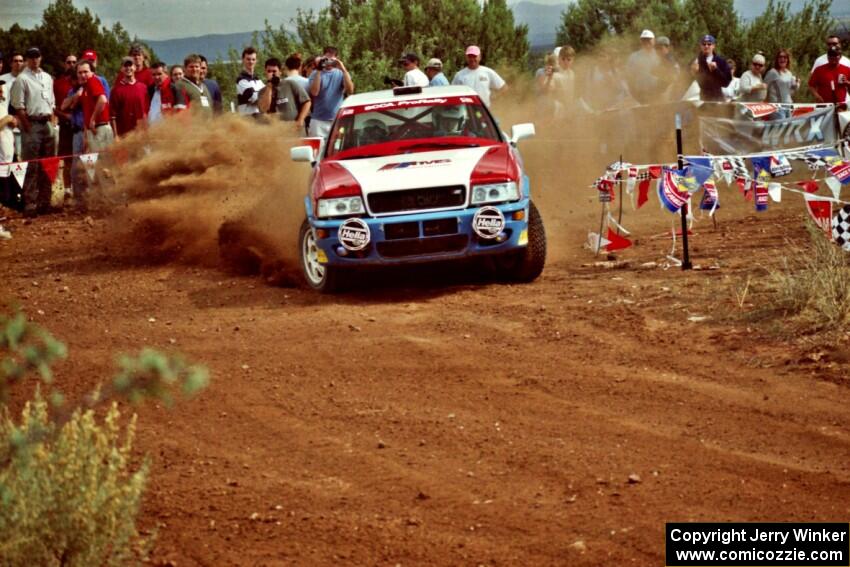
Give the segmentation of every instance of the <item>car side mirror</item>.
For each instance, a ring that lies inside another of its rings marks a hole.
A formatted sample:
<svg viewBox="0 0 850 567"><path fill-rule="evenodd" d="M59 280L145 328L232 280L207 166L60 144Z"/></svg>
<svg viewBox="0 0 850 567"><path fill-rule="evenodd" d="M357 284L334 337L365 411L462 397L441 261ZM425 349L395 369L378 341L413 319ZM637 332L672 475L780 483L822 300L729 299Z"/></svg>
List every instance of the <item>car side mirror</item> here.
<svg viewBox="0 0 850 567"><path fill-rule="evenodd" d="M292 161L299 162L306 162L310 163L314 162L314 150L312 146L307 145L305 146L299 146L291 148L290 152L290 156Z"/></svg>
<svg viewBox="0 0 850 567"><path fill-rule="evenodd" d="M512 133L510 141L511 145L516 145L521 140L533 137L535 134L535 128L533 123L524 123L520 124L517 124L512 127Z"/></svg>

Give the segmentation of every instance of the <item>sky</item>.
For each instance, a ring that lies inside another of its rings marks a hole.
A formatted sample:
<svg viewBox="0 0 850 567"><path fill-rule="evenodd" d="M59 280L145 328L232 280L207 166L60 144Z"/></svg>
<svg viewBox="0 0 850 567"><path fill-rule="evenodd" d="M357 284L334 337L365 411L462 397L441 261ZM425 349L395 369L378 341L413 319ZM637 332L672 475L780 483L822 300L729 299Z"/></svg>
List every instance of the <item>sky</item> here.
<svg viewBox="0 0 850 567"><path fill-rule="evenodd" d="M328 0L252 0L248 2L231 0L75 0L75 5L79 8L89 7L108 26L119 20L130 33L144 39L158 40L218 33L232 33L263 29L266 18L275 27L290 20L298 9L318 9L328 4ZM43 12L50 0L2 0L3 5L0 9L0 28L7 28L16 22L27 29L39 23ZM758 14L768 0L735 0L736 8L746 15ZM568 4L570 0L531 0L537 3L551 5ZM805 0L791 0L792 7L798 8ZM848 0L834 0L833 11L839 5ZM511 5L520 0L507 0Z"/></svg>

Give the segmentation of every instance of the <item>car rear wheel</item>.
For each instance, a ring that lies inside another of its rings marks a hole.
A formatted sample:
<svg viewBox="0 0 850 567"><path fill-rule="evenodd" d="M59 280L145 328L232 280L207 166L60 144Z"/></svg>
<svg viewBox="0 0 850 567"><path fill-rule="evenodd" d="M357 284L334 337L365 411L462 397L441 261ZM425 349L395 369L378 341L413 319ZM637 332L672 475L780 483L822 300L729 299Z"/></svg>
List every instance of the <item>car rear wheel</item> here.
<svg viewBox="0 0 850 567"><path fill-rule="evenodd" d="M533 202L529 203L528 242L526 247L519 251L511 254L499 262L499 270L504 277L511 281L520 282L530 282L536 279L542 272L545 264L546 254L546 236L542 218Z"/></svg>
<svg viewBox="0 0 850 567"><path fill-rule="evenodd" d="M340 269L334 266L319 263L319 249L314 232L306 218L301 226L299 238L302 274L305 282L311 288L323 293L332 293L340 290Z"/></svg>

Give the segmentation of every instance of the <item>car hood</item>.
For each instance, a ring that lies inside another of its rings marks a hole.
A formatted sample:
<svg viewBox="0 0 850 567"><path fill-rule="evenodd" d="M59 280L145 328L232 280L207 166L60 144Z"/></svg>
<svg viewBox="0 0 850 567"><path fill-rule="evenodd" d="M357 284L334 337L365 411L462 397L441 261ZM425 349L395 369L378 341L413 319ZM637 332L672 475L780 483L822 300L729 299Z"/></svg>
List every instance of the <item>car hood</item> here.
<svg viewBox="0 0 850 567"><path fill-rule="evenodd" d="M469 186L471 174L485 153L495 146L475 147L395 155L363 159L341 160L337 162L353 176L361 187L364 196L377 192L456 185Z"/></svg>

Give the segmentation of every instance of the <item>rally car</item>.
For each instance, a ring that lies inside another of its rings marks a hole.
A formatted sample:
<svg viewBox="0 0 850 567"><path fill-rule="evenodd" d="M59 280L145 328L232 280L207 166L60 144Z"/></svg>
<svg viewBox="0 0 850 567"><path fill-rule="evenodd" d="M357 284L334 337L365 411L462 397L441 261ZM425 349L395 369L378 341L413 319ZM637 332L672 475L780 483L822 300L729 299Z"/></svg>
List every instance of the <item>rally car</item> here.
<svg viewBox="0 0 850 567"><path fill-rule="evenodd" d="M326 143L291 148L291 159L313 164L309 192L305 199L306 216L299 237L301 265L307 285L321 292L333 292L344 282L346 269L365 266L406 264L490 256L503 276L514 281L532 281L540 275L545 264L546 242L542 220L530 197L529 183L516 143L535 134L533 124L515 124L510 138L500 131L490 112L471 88L463 86L407 87L348 96L338 112Z"/></svg>

